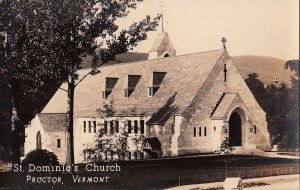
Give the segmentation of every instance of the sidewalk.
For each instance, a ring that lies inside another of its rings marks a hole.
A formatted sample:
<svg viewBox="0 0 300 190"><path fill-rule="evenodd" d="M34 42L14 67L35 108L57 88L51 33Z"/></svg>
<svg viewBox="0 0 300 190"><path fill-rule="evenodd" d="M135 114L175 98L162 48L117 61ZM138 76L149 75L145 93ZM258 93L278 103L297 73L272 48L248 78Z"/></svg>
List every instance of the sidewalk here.
<svg viewBox="0 0 300 190"><path fill-rule="evenodd" d="M292 175L286 175L274 176L259 178L245 179L243 180L244 188L246 190L295 190L299 190L299 174L294 174ZM223 182L213 182L215 183L196 184L181 186L170 188L167 190L207 190L205 189L214 190L222 190L223 188Z"/></svg>

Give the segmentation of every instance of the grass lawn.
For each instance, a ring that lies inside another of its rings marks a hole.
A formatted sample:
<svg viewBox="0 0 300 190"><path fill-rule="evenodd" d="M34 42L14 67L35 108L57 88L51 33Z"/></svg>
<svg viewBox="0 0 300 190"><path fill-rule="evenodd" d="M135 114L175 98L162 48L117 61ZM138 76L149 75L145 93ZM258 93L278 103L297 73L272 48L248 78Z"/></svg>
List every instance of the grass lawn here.
<svg viewBox="0 0 300 190"><path fill-rule="evenodd" d="M83 177L109 177L107 183L75 183L74 184L72 175L65 173L54 173L62 178L63 184L57 184L53 187L56 189L127 189L161 189L178 185L185 185L195 183L201 183L217 181L223 181L225 178L225 171L224 156L207 156L205 157L195 157L177 158L157 160L133 161L125 161L116 163L121 167L121 172L94 172L86 171L84 164L78 165L79 169L73 176ZM246 178L266 176L287 173L299 173L299 160L279 158L271 158L255 156L237 155L231 155L228 171L228 176L232 176ZM35 183L33 184L26 183L26 173L17 173L7 172L5 173L0 173L0 188L23 189L48 189L52 184ZM110 165L113 163L97 163L101 165ZM38 175L47 175L41 173ZM297 172L294 168L298 168ZM29 174L33 176L34 174Z"/></svg>

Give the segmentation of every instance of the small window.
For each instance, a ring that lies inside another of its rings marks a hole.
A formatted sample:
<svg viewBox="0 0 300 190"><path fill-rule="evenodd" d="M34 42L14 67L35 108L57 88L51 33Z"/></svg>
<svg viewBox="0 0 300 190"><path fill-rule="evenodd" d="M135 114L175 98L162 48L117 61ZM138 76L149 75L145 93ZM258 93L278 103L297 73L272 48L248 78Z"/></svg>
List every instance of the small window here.
<svg viewBox="0 0 300 190"><path fill-rule="evenodd" d="M131 122L130 120L129 120L127 121L128 127L128 133L131 133L131 127L132 129Z"/></svg>
<svg viewBox="0 0 300 190"><path fill-rule="evenodd" d="M124 89L124 97L127 97L128 99L129 95L128 89Z"/></svg>
<svg viewBox="0 0 300 190"><path fill-rule="evenodd" d="M152 85L153 86L148 87L148 95L149 97L153 97L160 87L161 84L166 74L166 72L153 72Z"/></svg>
<svg viewBox="0 0 300 190"><path fill-rule="evenodd" d="M106 93L107 92L103 91L101 93L101 99L104 100L106 99Z"/></svg>
<svg viewBox="0 0 300 190"><path fill-rule="evenodd" d="M94 127L94 133L97 133L97 130L96 121L93 121Z"/></svg>
<svg viewBox="0 0 300 190"><path fill-rule="evenodd" d="M253 131L254 129L254 134L258 133L257 132L256 124L255 126L254 124Z"/></svg>
<svg viewBox="0 0 300 190"><path fill-rule="evenodd" d="M196 127L194 127L194 137L196 137Z"/></svg>
<svg viewBox="0 0 300 190"><path fill-rule="evenodd" d="M199 137L201 137L201 127L199 127Z"/></svg>
<svg viewBox="0 0 300 190"><path fill-rule="evenodd" d="M119 133L119 121L116 120L115 123L115 127L116 133Z"/></svg>
<svg viewBox="0 0 300 190"><path fill-rule="evenodd" d="M136 88L136 86L138 83L141 77L141 75L128 75L128 80L127 89L124 89L124 97L128 97L133 93L135 88Z"/></svg>
<svg viewBox="0 0 300 190"><path fill-rule="evenodd" d="M57 148L61 148L61 139L57 139Z"/></svg>
<svg viewBox="0 0 300 190"><path fill-rule="evenodd" d="M83 129L83 132L86 133L86 121L83 121L83 127L84 125Z"/></svg>
<svg viewBox="0 0 300 190"><path fill-rule="evenodd" d="M153 87L148 87L148 96L151 97L154 95L153 91Z"/></svg>
<svg viewBox="0 0 300 190"><path fill-rule="evenodd" d="M166 74L166 72L153 72L153 86L157 86L161 85L162 82Z"/></svg>
<svg viewBox="0 0 300 190"><path fill-rule="evenodd" d="M118 80L118 78L113 78L107 77L106 80L106 87L105 85L106 91L111 91L114 87L116 84Z"/></svg>
<svg viewBox="0 0 300 190"><path fill-rule="evenodd" d="M107 123L107 121L104 121L104 133L107 133L108 129L107 131L108 128Z"/></svg>
<svg viewBox="0 0 300 190"><path fill-rule="evenodd" d="M114 121L112 119L110 122L110 133L113 134L114 132Z"/></svg>
<svg viewBox="0 0 300 190"><path fill-rule="evenodd" d="M89 127L89 133L91 133L91 121L88 121Z"/></svg>
<svg viewBox="0 0 300 190"><path fill-rule="evenodd" d="M208 128L204 127L204 136L207 136L207 129Z"/></svg>
<svg viewBox="0 0 300 190"><path fill-rule="evenodd" d="M140 128L141 134L144 134L144 120L140 120Z"/></svg>
<svg viewBox="0 0 300 190"><path fill-rule="evenodd" d="M136 120L134 120L134 133L137 134L138 132L138 121Z"/></svg>

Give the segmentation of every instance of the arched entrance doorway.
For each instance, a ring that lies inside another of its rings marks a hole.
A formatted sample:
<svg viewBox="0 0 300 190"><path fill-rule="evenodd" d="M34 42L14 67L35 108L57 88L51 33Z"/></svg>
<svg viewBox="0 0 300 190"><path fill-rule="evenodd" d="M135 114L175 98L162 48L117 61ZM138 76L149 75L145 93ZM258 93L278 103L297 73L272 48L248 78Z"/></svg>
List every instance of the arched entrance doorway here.
<svg viewBox="0 0 300 190"><path fill-rule="evenodd" d="M229 142L234 146L242 146L242 119L239 113L235 112L233 112L230 117L229 120Z"/></svg>
<svg viewBox="0 0 300 190"><path fill-rule="evenodd" d="M42 148L41 141L41 136L40 132L38 132L36 138L36 149L41 149Z"/></svg>

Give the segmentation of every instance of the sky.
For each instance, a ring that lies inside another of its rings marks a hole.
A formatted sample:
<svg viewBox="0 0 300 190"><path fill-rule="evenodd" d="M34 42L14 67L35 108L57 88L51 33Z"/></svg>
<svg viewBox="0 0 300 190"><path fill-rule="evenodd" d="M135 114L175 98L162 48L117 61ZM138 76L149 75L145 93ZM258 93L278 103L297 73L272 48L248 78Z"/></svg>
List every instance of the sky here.
<svg viewBox="0 0 300 190"><path fill-rule="evenodd" d="M221 38L224 37L227 39L226 47L230 55L234 56L243 55L252 55L269 56L286 60L293 59L299 59L299 0L183 0L163 0L164 29L169 35L178 55L214 50L222 48ZM120 27L125 27L135 21L141 20L146 15L154 16L161 12L161 0L144 0L127 18L119 22ZM148 52L155 39L156 35L162 30L160 25L155 32L150 32L146 41L140 43L133 51L136 52Z"/></svg>

